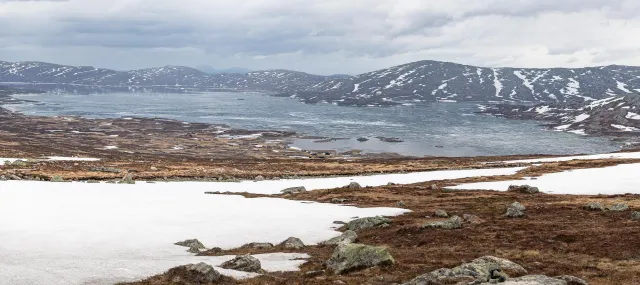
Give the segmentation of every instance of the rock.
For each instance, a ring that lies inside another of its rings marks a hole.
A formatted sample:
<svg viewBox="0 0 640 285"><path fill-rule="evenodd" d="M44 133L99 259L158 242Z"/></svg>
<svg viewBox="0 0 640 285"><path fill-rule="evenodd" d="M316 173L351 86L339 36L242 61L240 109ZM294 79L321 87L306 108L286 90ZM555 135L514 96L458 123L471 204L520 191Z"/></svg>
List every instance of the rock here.
<svg viewBox="0 0 640 285"><path fill-rule="evenodd" d="M523 211L513 207L509 207L507 210L507 211L505 214L506 217L511 218L517 218L525 216Z"/></svg>
<svg viewBox="0 0 640 285"><path fill-rule="evenodd" d="M205 249L205 247L199 240L195 239L190 239L183 241L174 243L175 245L192 248L201 249Z"/></svg>
<svg viewBox="0 0 640 285"><path fill-rule="evenodd" d="M321 243L323 245L333 245L344 244L348 244L356 242L357 238L358 237L356 232L351 230L347 230L341 235L328 240Z"/></svg>
<svg viewBox="0 0 640 285"><path fill-rule="evenodd" d="M133 179L133 175L132 173L128 173L121 179L120 183L123 184L135 184L135 181Z"/></svg>
<svg viewBox="0 0 640 285"><path fill-rule="evenodd" d="M608 207L607 210L616 212L620 212L629 210L629 208L627 204L621 203L616 203L618 204L614 204Z"/></svg>
<svg viewBox="0 0 640 285"><path fill-rule="evenodd" d="M250 243L242 246L242 248L246 248L263 249L269 249L274 247L274 245L270 243Z"/></svg>
<svg viewBox="0 0 640 285"><path fill-rule="evenodd" d="M563 276L557 276L553 278L558 279L565 281L567 284L568 285L588 285L590 284L586 281L577 277L573 276L565 275L561 275Z"/></svg>
<svg viewBox="0 0 640 285"><path fill-rule="evenodd" d="M356 140L360 142L365 142L369 140L368 138L361 137Z"/></svg>
<svg viewBox="0 0 640 285"><path fill-rule="evenodd" d="M483 223L484 221L484 220L475 215L465 214L463 216L463 220L465 223L476 224Z"/></svg>
<svg viewBox="0 0 640 285"><path fill-rule="evenodd" d="M333 224L346 225L346 223L342 221L334 221Z"/></svg>
<svg viewBox="0 0 640 285"><path fill-rule="evenodd" d="M638 211L634 211L631 216L631 219L635 221L640 221L640 212Z"/></svg>
<svg viewBox="0 0 640 285"><path fill-rule="evenodd" d="M422 225L421 228L426 229L432 228L447 229L457 229L462 228L462 220L459 216L454 216L444 221L428 222Z"/></svg>
<svg viewBox="0 0 640 285"><path fill-rule="evenodd" d="M8 175L8 178L11 180L22 180L22 178L16 175L12 174Z"/></svg>
<svg viewBox="0 0 640 285"><path fill-rule="evenodd" d="M64 180L61 176L55 175L57 176L53 176L50 181L53 182L64 182Z"/></svg>
<svg viewBox="0 0 640 285"><path fill-rule="evenodd" d="M259 175L255 177L254 180L257 181L264 181L265 179L263 176Z"/></svg>
<svg viewBox="0 0 640 285"><path fill-rule="evenodd" d="M150 169L152 171L158 171L158 168L154 166L151 166Z"/></svg>
<svg viewBox="0 0 640 285"><path fill-rule="evenodd" d="M348 189L353 190L358 190L362 188L360 184L356 182L351 182L347 187Z"/></svg>
<svg viewBox="0 0 640 285"><path fill-rule="evenodd" d="M122 170L117 168L105 167L93 167L89 169L91 170L90 171L98 172L113 173L121 173Z"/></svg>
<svg viewBox="0 0 640 285"><path fill-rule="evenodd" d="M289 238L280 244L283 247L287 249L301 249L305 247L304 243L298 238L294 237L291 237Z"/></svg>
<svg viewBox="0 0 640 285"><path fill-rule="evenodd" d="M326 272L323 270L317 270L315 271L308 271L303 274L304 278L312 278L317 277L324 274Z"/></svg>
<svg viewBox="0 0 640 285"><path fill-rule="evenodd" d="M222 279L222 275L213 268L212 266L205 263L199 263L197 264L190 264L170 269L166 274L171 282L183 284L209 284L218 282Z"/></svg>
<svg viewBox="0 0 640 285"><path fill-rule="evenodd" d="M386 184L388 185L386 186L394 186L398 184L391 182L390 182Z"/></svg>
<svg viewBox="0 0 640 285"><path fill-rule="evenodd" d="M287 188L281 191L281 193L286 194L295 194L302 193L307 191L305 187L303 186L299 186L301 187L293 187Z"/></svg>
<svg viewBox="0 0 640 285"><path fill-rule="evenodd" d="M430 185L430 189L433 190L437 190L438 188L439 187L435 184L431 184L433 185Z"/></svg>
<svg viewBox="0 0 640 285"><path fill-rule="evenodd" d="M406 203L405 205L404 201L399 201L395 204L399 207L406 207Z"/></svg>
<svg viewBox="0 0 640 285"><path fill-rule="evenodd" d="M199 248L195 247L190 247L187 251L187 252L197 254L201 252L201 250Z"/></svg>
<svg viewBox="0 0 640 285"><path fill-rule="evenodd" d="M351 230L356 231L368 228L389 226L388 225L391 221L391 220L385 217L381 217L377 216L379 217L369 217L357 219L352 221L347 224L348 229Z"/></svg>
<svg viewBox="0 0 640 285"><path fill-rule="evenodd" d="M525 211L526 209L526 207L520 203L519 202L515 202L509 207L517 209L521 211Z"/></svg>
<svg viewBox="0 0 640 285"><path fill-rule="evenodd" d="M347 202L348 200L349 199L341 198L333 198L329 201L332 203L338 203L338 204Z"/></svg>
<svg viewBox="0 0 640 285"><path fill-rule="evenodd" d="M516 192L528 194L535 194L540 192L539 189L540 188L530 186L528 185L519 185L521 186L516 185L512 185L508 187L508 191L512 192Z"/></svg>
<svg viewBox="0 0 640 285"><path fill-rule="evenodd" d="M505 282L499 284L508 285L569 285L566 281L542 275L530 275L517 278L509 279ZM491 284L489 283L481 283L484 284Z"/></svg>
<svg viewBox="0 0 640 285"><path fill-rule="evenodd" d="M435 215L436 217L447 218L449 217L448 213L446 211L442 210L436 210Z"/></svg>
<svg viewBox="0 0 640 285"><path fill-rule="evenodd" d="M591 211L605 211L605 209L601 204L596 202L597 203L590 203L583 206L583 209Z"/></svg>
<svg viewBox="0 0 640 285"><path fill-rule="evenodd" d="M418 285L463 284L490 284L484 282L499 283L509 279L509 275L520 276L527 274L527 271L521 266L511 261L504 259L491 256L485 256L472 261L450 269L445 268L436 270L426 274L419 276L411 281L402 285Z"/></svg>
<svg viewBox="0 0 640 285"><path fill-rule="evenodd" d="M379 266L391 265L396 262L385 247L376 247L360 244L339 244L331 257L326 263L327 268L331 270L335 274L342 274L367 268Z"/></svg>
<svg viewBox="0 0 640 285"><path fill-rule="evenodd" d="M237 256L233 259L223 263L220 266L221 268L241 271L246 272L252 272L256 273L261 271L261 265L260 261L256 258L250 255L243 255L241 256Z"/></svg>

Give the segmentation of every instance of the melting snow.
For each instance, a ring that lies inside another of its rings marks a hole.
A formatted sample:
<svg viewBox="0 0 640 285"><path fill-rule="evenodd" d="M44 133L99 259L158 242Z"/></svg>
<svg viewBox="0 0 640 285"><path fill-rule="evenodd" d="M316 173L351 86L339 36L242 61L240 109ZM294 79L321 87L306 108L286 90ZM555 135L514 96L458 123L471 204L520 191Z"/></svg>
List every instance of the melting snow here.
<svg viewBox="0 0 640 285"><path fill-rule="evenodd" d="M542 192L556 194L595 195L601 194L608 195L625 194L627 193L640 194L640 174L640 164L627 164L610 167L591 169L582 169L544 175L534 180L518 180L464 184L453 187L450 189L469 190L489 190L506 191L510 185L516 185L527 184L532 186L539 187Z"/></svg>
<svg viewBox="0 0 640 285"><path fill-rule="evenodd" d="M498 69L491 69L493 70L494 78L494 86L496 90L496 97L502 97L502 95L500 95L501 90L503 89L503 85L500 81L498 77Z"/></svg>
<svg viewBox="0 0 640 285"><path fill-rule="evenodd" d="M574 124L575 123L581 122L589 118L591 116L587 114L582 114L577 116L576 116L574 120Z"/></svg>
<svg viewBox="0 0 640 285"><path fill-rule="evenodd" d="M514 74L523 81L523 85L528 88L532 92L530 93L535 94L535 92L533 86L526 76L519 71L514 71Z"/></svg>
<svg viewBox="0 0 640 285"><path fill-rule="evenodd" d="M632 93L631 91L626 88L626 84L622 82L616 80L617 86L618 89L621 90L626 93Z"/></svg>
<svg viewBox="0 0 640 285"><path fill-rule="evenodd" d="M630 112L628 112L626 116L627 119L636 120L640 120L640 115L636 113Z"/></svg>
<svg viewBox="0 0 640 285"><path fill-rule="evenodd" d="M640 131L640 129L634 127L622 126L624 125L611 124L611 126L622 131L629 132Z"/></svg>
<svg viewBox="0 0 640 285"><path fill-rule="evenodd" d="M640 159L640 152L626 152L622 153L614 153L602 154L590 155L574 156L562 157L546 158L534 159L520 160L502 161L505 163L535 163L558 162L576 160L587 160L610 159Z"/></svg>

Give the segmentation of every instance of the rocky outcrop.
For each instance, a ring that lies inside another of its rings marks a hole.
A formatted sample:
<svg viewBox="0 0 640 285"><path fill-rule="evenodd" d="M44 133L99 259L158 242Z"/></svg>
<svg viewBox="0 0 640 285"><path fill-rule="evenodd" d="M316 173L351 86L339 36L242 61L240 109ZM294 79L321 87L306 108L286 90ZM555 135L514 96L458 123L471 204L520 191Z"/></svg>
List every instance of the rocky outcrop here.
<svg viewBox="0 0 640 285"><path fill-rule="evenodd" d="M620 212L629 210L629 206L626 204L620 203L616 203L618 204L614 204L608 207L607 206L607 210L615 212Z"/></svg>
<svg viewBox="0 0 640 285"><path fill-rule="evenodd" d="M597 203L589 203L583 206L583 209L590 211L605 211L605 208L600 203L596 202Z"/></svg>
<svg viewBox="0 0 640 285"><path fill-rule="evenodd" d="M304 243L298 238L294 237L290 237L281 243L280 246L281 246L286 249L301 249L305 247Z"/></svg>
<svg viewBox="0 0 640 285"><path fill-rule="evenodd" d="M493 256L485 256L472 261L450 269L446 268L439 269L420 276L402 285L424 285L457 284L454 282L463 282L461 284L482 284L485 282L504 282L508 280L510 276L521 276L527 274L527 271L521 266L511 261Z"/></svg>
<svg viewBox="0 0 640 285"><path fill-rule="evenodd" d="M385 217L365 217L367 218L363 218L357 219L352 221L347 224L347 227L349 230L356 231L369 228L380 227L388 227L390 222L391 224L391 220Z"/></svg>
<svg viewBox="0 0 640 285"><path fill-rule="evenodd" d="M303 186L299 186L301 187L292 187L281 190L281 193L284 194L295 194L302 193L307 191L305 187Z"/></svg>
<svg viewBox="0 0 640 285"><path fill-rule="evenodd" d="M567 284L568 285L589 285L589 283L587 281L574 276L564 275L560 276L558 276L554 277L554 278L562 280L566 282Z"/></svg>
<svg viewBox="0 0 640 285"><path fill-rule="evenodd" d="M510 207L509 207L506 212L505 215L506 217L511 218L519 218L524 216L524 212L516 208Z"/></svg>
<svg viewBox="0 0 640 285"><path fill-rule="evenodd" d="M174 243L175 245L192 248L199 249L205 249L206 247L197 239L189 239L187 240Z"/></svg>
<svg viewBox="0 0 640 285"><path fill-rule="evenodd" d="M241 248L262 249L269 249L274 247L274 245L270 243L265 243L255 242L253 243L249 243L242 246Z"/></svg>
<svg viewBox="0 0 640 285"><path fill-rule="evenodd" d="M508 187L508 191L511 192L517 192L527 194L535 194L540 192L539 189L540 188L530 186L528 185L512 185Z"/></svg>
<svg viewBox="0 0 640 285"><path fill-rule="evenodd" d="M223 263L220 266L221 268L256 273L262 270L260 261L256 258L250 255L243 255L241 256L237 256L233 259Z"/></svg>
<svg viewBox="0 0 640 285"><path fill-rule="evenodd" d="M515 202L511 204L510 207L513 208L517 209L521 211L525 211L526 209L526 207L520 203L519 202Z"/></svg>
<svg viewBox="0 0 640 285"><path fill-rule="evenodd" d="M426 229L449 229L447 230L463 228L462 227L462 219L458 216L454 216L444 221L437 221L424 223L421 227L421 228Z"/></svg>
<svg viewBox="0 0 640 285"><path fill-rule="evenodd" d="M215 284L223 278L221 274L215 270L212 266L205 263L199 263L197 264L190 264L173 268L168 271L165 275L168 280L174 284L196 285L209 284Z"/></svg>
<svg viewBox="0 0 640 285"><path fill-rule="evenodd" d="M335 274L344 274L350 272L372 267L390 265L396 262L385 247L377 247L360 244L339 244L331 257L326 263L327 268Z"/></svg>
<svg viewBox="0 0 640 285"><path fill-rule="evenodd" d="M346 244L355 243L358 237L356 232L351 230L348 230L339 236L328 240L321 243L323 245L331 245Z"/></svg>

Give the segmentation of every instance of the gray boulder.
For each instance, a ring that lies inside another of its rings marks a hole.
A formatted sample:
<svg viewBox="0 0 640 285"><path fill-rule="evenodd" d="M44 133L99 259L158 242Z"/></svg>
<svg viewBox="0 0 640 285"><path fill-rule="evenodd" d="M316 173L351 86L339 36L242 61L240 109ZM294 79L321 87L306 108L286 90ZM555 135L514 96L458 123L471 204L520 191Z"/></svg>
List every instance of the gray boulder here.
<svg viewBox="0 0 640 285"><path fill-rule="evenodd" d="M348 189L353 190L358 190L362 188L360 184L356 182L351 182L347 187Z"/></svg>
<svg viewBox="0 0 640 285"><path fill-rule="evenodd" d="M379 217L368 217L357 219L352 221L347 224L347 227L349 230L356 231L369 228L380 227L384 227L388 226L391 221L391 220L385 217L381 217L377 216Z"/></svg>
<svg viewBox="0 0 640 285"><path fill-rule="evenodd" d="M135 181L133 179L133 174L131 173L127 173L121 180L119 183L124 184L135 184Z"/></svg>
<svg viewBox="0 0 640 285"><path fill-rule="evenodd" d="M462 228L462 219L458 216L453 216L447 220L443 221L428 222L422 225L421 228L426 229L434 228L441 229L457 229Z"/></svg>
<svg viewBox="0 0 640 285"><path fill-rule="evenodd" d="M566 284L568 285L588 285L590 284L586 281L577 277L573 276L565 275L561 275L563 276L558 276L554 277L554 278L562 280L568 283Z"/></svg>
<svg viewBox="0 0 640 285"><path fill-rule="evenodd" d="M326 263L327 268L335 274L342 274L367 268L378 266L392 265L396 262L385 247L377 247L360 244L339 244L331 257Z"/></svg>
<svg viewBox="0 0 640 285"><path fill-rule="evenodd" d="M640 221L640 212L638 211L634 211L631 216L631 219L635 221Z"/></svg>
<svg viewBox="0 0 640 285"><path fill-rule="evenodd" d="M520 203L519 202L515 202L511 204L510 207L513 208L517 209L521 211L525 211L526 209L526 207Z"/></svg>
<svg viewBox="0 0 640 285"><path fill-rule="evenodd" d="M596 202L597 203L590 203L583 206L583 209L590 211L605 211L605 209L600 203Z"/></svg>
<svg viewBox="0 0 640 285"><path fill-rule="evenodd" d="M205 263L199 263L197 264L190 264L170 269L166 274L169 279L173 282L177 283L194 284L209 284L218 282L222 279L222 275L213 268L212 266Z"/></svg>
<svg viewBox="0 0 640 285"><path fill-rule="evenodd" d="M607 210L616 212L620 212L629 210L629 206L627 204L621 203L616 203L618 204L614 204L608 207Z"/></svg>
<svg viewBox="0 0 640 285"><path fill-rule="evenodd" d="M484 220L479 217L475 215L468 214L464 214L463 216L463 220L465 223L474 224L479 224L484 222Z"/></svg>
<svg viewBox="0 0 640 285"><path fill-rule="evenodd" d="M321 244L326 245L351 244L350 243L355 243L358 237L356 232L351 230L347 230L341 235L328 240L321 243Z"/></svg>
<svg viewBox="0 0 640 285"><path fill-rule="evenodd" d="M307 191L305 187L303 186L299 186L301 187L292 187L281 190L282 195L283 194L295 194L302 193Z"/></svg>
<svg viewBox="0 0 640 285"><path fill-rule="evenodd" d="M508 191L511 192L517 192L527 194L535 194L540 192L539 189L540 188L530 186L528 185L512 185L508 187Z"/></svg>
<svg viewBox="0 0 640 285"><path fill-rule="evenodd" d="M507 210L507 211L505 214L506 217L511 218L517 218L525 216L523 211L513 207L509 207Z"/></svg>
<svg viewBox="0 0 640 285"><path fill-rule="evenodd" d="M241 248L245 248L262 249L269 249L274 247L274 245L270 243L259 243L255 242L257 243L251 243L243 245Z"/></svg>
<svg viewBox="0 0 640 285"><path fill-rule="evenodd" d="M294 237L291 237L281 243L280 245L285 248L288 249L301 249L305 247L304 243L298 238Z"/></svg>
<svg viewBox="0 0 640 285"><path fill-rule="evenodd" d="M436 210L435 215L435 216L443 218L448 218L449 216L447 212L443 210Z"/></svg>
<svg viewBox="0 0 640 285"><path fill-rule="evenodd" d="M233 259L223 263L220 266L221 268L241 271L246 272L252 272L256 273L261 271L261 265L260 261L256 258L250 255L243 255L241 256L237 256Z"/></svg>
<svg viewBox="0 0 640 285"><path fill-rule="evenodd" d="M254 180L255 181L264 181L265 179L263 176L259 175L255 177Z"/></svg>
<svg viewBox="0 0 640 285"><path fill-rule="evenodd" d="M450 269L446 268L436 270L418 277L402 285L424 285L447 284L455 284L461 282L458 284L484 284L484 282L491 282L495 283L504 282L509 279L509 275L520 276L527 274L527 271L521 266L509 260L491 256L485 256L472 261Z"/></svg>
<svg viewBox="0 0 640 285"><path fill-rule="evenodd" d="M542 275L530 275L521 277L510 279L505 282L499 284L506 285L569 285L566 281ZM481 283L484 284L492 284L490 283Z"/></svg>
<svg viewBox="0 0 640 285"><path fill-rule="evenodd" d="M190 239L183 241L174 243L175 245L192 248L199 249L205 249L205 247L199 240L195 239Z"/></svg>

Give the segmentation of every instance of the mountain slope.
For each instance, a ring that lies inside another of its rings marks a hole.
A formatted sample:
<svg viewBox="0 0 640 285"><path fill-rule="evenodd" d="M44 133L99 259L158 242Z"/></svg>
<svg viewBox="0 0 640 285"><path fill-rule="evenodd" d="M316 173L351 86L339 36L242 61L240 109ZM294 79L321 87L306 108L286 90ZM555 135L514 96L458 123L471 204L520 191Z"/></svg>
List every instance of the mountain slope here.
<svg viewBox="0 0 640 285"><path fill-rule="evenodd" d="M90 67L67 66L40 62L0 62L0 82L47 83L126 87L177 86L199 88L217 88L247 91L259 91L298 98L308 103L326 102L341 105L391 105L415 102L433 102L437 101L454 102L583 102L630 94L640 94L640 67L620 66L615 65L602 67L537 69L515 68L487 68L435 61L419 61L349 77L341 76L322 76L287 70L268 70L243 73L209 74L193 68L176 66L169 66L128 71L119 71Z"/></svg>

